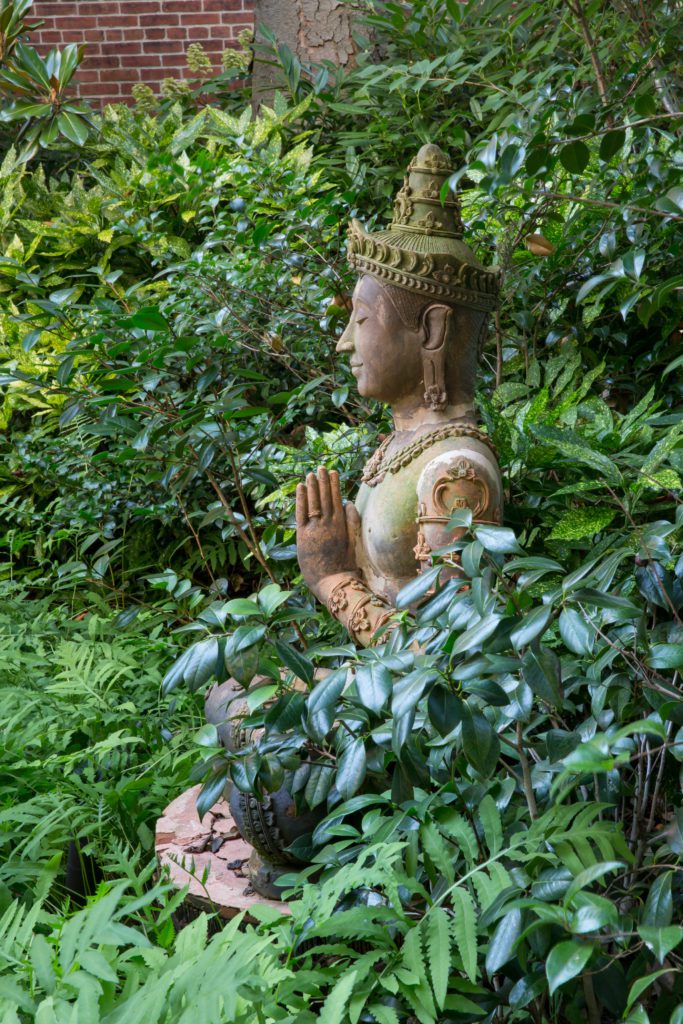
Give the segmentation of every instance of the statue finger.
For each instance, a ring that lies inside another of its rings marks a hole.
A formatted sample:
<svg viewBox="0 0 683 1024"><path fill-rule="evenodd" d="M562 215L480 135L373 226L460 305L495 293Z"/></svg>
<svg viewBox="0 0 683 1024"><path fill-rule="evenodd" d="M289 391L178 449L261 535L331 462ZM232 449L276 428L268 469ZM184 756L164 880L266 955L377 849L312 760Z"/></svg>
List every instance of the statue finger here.
<svg viewBox="0 0 683 1024"><path fill-rule="evenodd" d="M298 483L296 490L296 524L297 528L301 528L305 526L308 521L308 511L307 488L304 483Z"/></svg>
<svg viewBox="0 0 683 1024"><path fill-rule="evenodd" d="M330 487L330 480L328 472L324 466L320 466L317 472L317 476L321 507L322 514L324 518L330 518L333 512L332 497Z"/></svg>
<svg viewBox="0 0 683 1024"><path fill-rule="evenodd" d="M308 518L317 518L322 516L322 512L320 499L320 495L317 478L314 473L309 473L306 480L307 488Z"/></svg>
<svg viewBox="0 0 683 1024"><path fill-rule="evenodd" d="M343 503L340 488L339 475L336 470L332 470L329 474L330 490L331 494L332 510L333 514L341 514L343 511Z"/></svg>

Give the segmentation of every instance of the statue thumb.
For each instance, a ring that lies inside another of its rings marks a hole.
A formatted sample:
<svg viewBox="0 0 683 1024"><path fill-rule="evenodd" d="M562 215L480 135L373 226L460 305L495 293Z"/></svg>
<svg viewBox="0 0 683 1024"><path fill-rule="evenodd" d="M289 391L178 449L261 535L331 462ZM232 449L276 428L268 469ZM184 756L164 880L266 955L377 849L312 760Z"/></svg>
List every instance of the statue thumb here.
<svg viewBox="0 0 683 1024"><path fill-rule="evenodd" d="M360 531L361 525L361 518L355 506L352 502L345 503L345 514L348 533L351 543L355 545L356 539Z"/></svg>

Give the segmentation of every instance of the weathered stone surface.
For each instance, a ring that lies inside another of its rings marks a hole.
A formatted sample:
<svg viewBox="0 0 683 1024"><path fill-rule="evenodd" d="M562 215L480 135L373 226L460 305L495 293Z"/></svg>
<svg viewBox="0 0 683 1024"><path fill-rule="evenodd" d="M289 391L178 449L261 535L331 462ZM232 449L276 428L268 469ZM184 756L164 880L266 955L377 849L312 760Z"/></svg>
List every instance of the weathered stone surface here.
<svg viewBox="0 0 683 1024"><path fill-rule="evenodd" d="M255 905L270 906L285 914L290 912L285 903L265 899L252 890L245 870L253 850L239 835L226 802L221 799L201 822L196 812L196 799L201 787L195 786L182 794L171 803L157 823L155 845L160 867L167 869L172 882L178 888L189 886L188 901L210 911L218 910L221 917L230 918L242 911L251 911ZM208 871L208 879L202 881Z"/></svg>

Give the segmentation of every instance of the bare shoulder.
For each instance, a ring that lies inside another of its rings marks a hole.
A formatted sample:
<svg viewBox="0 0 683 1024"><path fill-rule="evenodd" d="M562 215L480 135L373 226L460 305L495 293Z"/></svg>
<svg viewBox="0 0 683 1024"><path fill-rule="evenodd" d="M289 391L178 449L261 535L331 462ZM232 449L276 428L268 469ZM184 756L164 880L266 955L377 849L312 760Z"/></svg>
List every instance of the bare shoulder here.
<svg viewBox="0 0 683 1024"><path fill-rule="evenodd" d="M423 467L417 484L418 518L419 523L447 523L456 509L470 509L475 521L497 523L502 521L502 484L500 470L495 454L489 445L475 437L455 437L447 447L439 446L439 450Z"/></svg>

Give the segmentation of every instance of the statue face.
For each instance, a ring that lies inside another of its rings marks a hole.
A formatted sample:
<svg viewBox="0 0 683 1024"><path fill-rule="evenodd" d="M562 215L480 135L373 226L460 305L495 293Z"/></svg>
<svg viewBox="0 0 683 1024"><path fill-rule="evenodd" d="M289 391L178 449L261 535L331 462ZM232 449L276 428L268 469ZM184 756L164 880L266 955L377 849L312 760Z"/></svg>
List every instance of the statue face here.
<svg viewBox="0 0 683 1024"><path fill-rule="evenodd" d="M422 359L421 352L423 330L409 328L403 322L378 281L370 275L364 275L359 279L353 294L353 306L351 318L337 345L337 351L349 353L351 370L356 380L360 395L392 404L422 390Z"/></svg>

